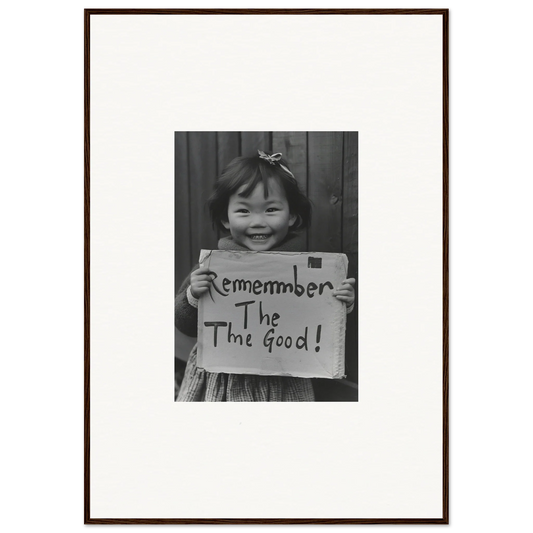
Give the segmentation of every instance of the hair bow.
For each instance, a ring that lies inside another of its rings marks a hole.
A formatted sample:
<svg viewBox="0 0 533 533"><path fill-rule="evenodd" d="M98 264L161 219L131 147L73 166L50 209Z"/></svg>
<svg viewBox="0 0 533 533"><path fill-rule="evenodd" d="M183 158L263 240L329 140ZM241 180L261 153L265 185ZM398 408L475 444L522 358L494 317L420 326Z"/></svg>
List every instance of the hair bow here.
<svg viewBox="0 0 533 533"><path fill-rule="evenodd" d="M282 155L282 153L277 153L270 155L269 155L264 152L260 150L258 150L258 154L261 159L265 159L267 161L272 165L273 165L281 159Z"/></svg>
<svg viewBox="0 0 533 533"><path fill-rule="evenodd" d="M258 150L258 152L259 158L264 159L270 163L272 165L274 165L277 161L281 168L291 176L294 178L293 174L287 167L280 163L279 162L282 156L282 153L277 153L270 155L269 155L264 152L260 150Z"/></svg>

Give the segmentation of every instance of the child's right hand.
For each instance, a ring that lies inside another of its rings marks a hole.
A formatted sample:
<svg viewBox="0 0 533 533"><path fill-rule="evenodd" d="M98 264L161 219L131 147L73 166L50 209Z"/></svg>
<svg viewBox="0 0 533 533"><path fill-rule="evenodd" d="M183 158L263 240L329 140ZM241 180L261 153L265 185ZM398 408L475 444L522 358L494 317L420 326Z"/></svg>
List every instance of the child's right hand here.
<svg viewBox="0 0 533 533"><path fill-rule="evenodd" d="M201 295L208 291L211 287L212 281L215 277L213 272L209 270L209 268L204 266L199 268L191 273L190 281L191 283L191 293L194 298L199 299Z"/></svg>

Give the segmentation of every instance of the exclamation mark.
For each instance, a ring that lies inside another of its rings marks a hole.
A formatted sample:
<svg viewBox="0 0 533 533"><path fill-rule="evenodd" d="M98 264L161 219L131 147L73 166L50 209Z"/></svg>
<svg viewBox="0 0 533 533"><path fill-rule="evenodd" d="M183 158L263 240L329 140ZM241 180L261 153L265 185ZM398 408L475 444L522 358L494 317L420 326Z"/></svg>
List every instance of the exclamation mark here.
<svg viewBox="0 0 533 533"><path fill-rule="evenodd" d="M319 344L321 336L321 325L319 325L317 326L316 343ZM320 346L316 346L315 349L316 353L320 351Z"/></svg>

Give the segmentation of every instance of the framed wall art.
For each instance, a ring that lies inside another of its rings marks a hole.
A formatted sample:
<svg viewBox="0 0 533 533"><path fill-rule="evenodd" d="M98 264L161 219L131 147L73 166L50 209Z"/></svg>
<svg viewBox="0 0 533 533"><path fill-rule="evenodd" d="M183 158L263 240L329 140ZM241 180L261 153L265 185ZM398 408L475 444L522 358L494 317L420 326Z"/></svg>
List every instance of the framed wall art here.
<svg viewBox="0 0 533 533"><path fill-rule="evenodd" d="M453 6L129 6L85 5L80 11L80 529L256 529L449 530L454 527L453 206ZM194 362L197 308L205 287L248 292L244 310L277 324L281 315L294 325L294 334L273 330L271 344L283 349L298 342L302 353L327 347L326 329L309 319L308 331L290 302L272 311L252 307L253 291L281 289L311 298L343 285L320 260L340 254L348 299L334 302L346 323L344 371L330 375L314 369L311 376L285 377L272 350L258 364L269 376L204 370ZM311 260L279 266L281 278L243 261L216 278L196 268L201 250L219 249L224 238L246 251L315 253ZM189 320L185 335L176 328L178 311ZM313 206L310 221L294 189ZM182 387L202 391L178 402ZM223 176L226 188L211 202ZM290 240L298 228L300 241Z"/></svg>

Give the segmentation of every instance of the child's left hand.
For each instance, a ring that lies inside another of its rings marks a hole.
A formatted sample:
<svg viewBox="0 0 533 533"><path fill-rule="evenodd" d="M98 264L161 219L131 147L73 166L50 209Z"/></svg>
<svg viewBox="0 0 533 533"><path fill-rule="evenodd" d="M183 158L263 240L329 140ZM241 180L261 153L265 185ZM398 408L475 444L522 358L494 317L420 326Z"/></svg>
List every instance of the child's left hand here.
<svg viewBox="0 0 533 533"><path fill-rule="evenodd" d="M350 278L343 281L339 287L333 291L333 295L339 300L345 302L347 307L350 307L353 303L355 299L355 278Z"/></svg>

